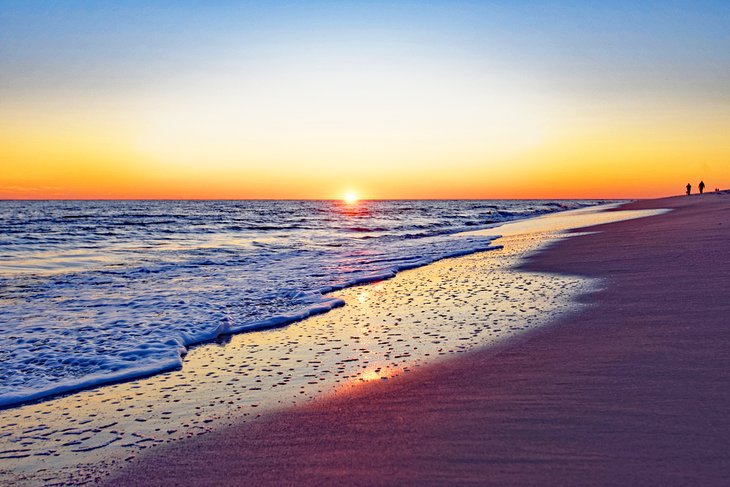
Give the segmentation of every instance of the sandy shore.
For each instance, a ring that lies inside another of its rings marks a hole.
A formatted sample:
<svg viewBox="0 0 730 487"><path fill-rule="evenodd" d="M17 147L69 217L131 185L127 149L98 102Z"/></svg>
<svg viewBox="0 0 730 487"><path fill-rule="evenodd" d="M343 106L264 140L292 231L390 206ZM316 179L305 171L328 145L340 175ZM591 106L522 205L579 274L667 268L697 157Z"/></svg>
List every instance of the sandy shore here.
<svg viewBox="0 0 730 487"><path fill-rule="evenodd" d="M643 216L648 212L605 212L593 207L513 222L484 232L503 234L503 248L445 260L404 272L386 281L344 289L333 294L348 305L285 327L232 336L228 339L188 350L183 368L142 379L87 390L38 403L0 410L0 485L45 485L49 483L81 483L92 481L161 445L270 417L273 412L352 391L369 382L394 379L431 364L487 346L503 343L546 324L576 308L574 298L593 289L594 280L573 276L562 276L514 270L523 257L557 238L555 232L593 223Z"/></svg>
<svg viewBox="0 0 730 487"><path fill-rule="evenodd" d="M534 255L523 267L527 270L605 278L603 289L584 298L592 305L505 348L468 353L388 382L374 382L322 401L157 449L117 474L110 483L157 485L285 484L420 484L619 485L727 485L730 471L730 326L730 195L710 195L638 202L628 208L673 208L672 213L595 227L596 233L572 237Z"/></svg>

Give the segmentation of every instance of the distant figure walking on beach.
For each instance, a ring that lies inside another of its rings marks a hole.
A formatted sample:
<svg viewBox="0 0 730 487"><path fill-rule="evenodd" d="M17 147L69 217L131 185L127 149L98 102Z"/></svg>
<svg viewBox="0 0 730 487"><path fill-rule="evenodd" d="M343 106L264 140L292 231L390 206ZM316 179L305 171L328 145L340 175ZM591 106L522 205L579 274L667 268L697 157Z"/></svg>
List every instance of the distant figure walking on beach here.
<svg viewBox="0 0 730 487"><path fill-rule="evenodd" d="M701 194L703 194L703 191L705 187L705 183L702 181L701 180L698 186L700 195Z"/></svg>
<svg viewBox="0 0 730 487"><path fill-rule="evenodd" d="M687 183L686 188L686 194L689 195L690 195L691 191L691 184L689 183Z"/></svg>

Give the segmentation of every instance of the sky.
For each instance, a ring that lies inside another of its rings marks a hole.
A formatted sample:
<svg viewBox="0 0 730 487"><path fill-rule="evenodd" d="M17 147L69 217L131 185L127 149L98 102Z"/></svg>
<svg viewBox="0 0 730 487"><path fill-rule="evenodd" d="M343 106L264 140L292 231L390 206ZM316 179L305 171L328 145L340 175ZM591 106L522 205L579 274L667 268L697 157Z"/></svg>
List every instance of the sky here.
<svg viewBox="0 0 730 487"><path fill-rule="evenodd" d="M461 1L379 2L67 1L0 1L0 198L166 198L261 199L338 198L352 192L363 198L630 198L680 194L689 181L695 188L702 178L709 188L730 188L730 1Z"/></svg>

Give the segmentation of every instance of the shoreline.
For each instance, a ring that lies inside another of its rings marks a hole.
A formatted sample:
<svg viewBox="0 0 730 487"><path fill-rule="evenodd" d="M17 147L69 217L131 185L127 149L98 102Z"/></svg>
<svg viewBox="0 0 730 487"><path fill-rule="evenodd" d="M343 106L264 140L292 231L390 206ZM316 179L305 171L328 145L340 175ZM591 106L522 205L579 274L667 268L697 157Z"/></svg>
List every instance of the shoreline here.
<svg viewBox="0 0 730 487"><path fill-rule="evenodd" d="M605 286L581 299L590 305L496 352L474 351L421 369L394 381L380 382L268 416L248 425L236 424L198 438L170 444L147 454L110 478L109 483L156 485L166 483L216 485L249 482L259 485L289 483L310 484L343 482L373 485L408 483L553 484L607 485L624 483L719 484L730 475L729 445L730 421L723 415L730 405L727 383L730 358L726 357L730 337L724 326L730 313L730 285L725 278L730 270L729 226L730 200L724 195L707 194L702 197L647 200L627 204L622 209L673 208L669 214L579 229L579 235L559 241L531 255L519 268L524 271L602 278ZM691 229L690 237L681 239L682 229Z"/></svg>
<svg viewBox="0 0 730 487"><path fill-rule="evenodd" d="M455 258L482 252L501 249L502 245L495 245L491 243L501 237L492 231L503 226L546 216L552 216L571 211L563 209L529 217L478 226L473 229L457 231L451 234L454 238L478 237L484 240L471 244L468 248L446 253L442 255L422 257L411 262L386 267L360 277L330 284L320 288L301 291L320 298L314 302L267 316L259 321L247 322L241 325L231 325L227 320L198 335L181 333L178 338L170 338L178 342L176 355L161 363L148 364L132 368L126 368L114 373L96 373L50 384L42 388L27 388L16 392L0 395L0 411L34 404L98 388L147 378L181 369L184 365L186 354L193 348L219 342L232 335L263 331L288 326L345 305L345 301L333 295L345 289L391 279L401 272L429 265L441 260ZM598 205L581 207L586 209L613 205L619 203L604 203ZM567 199L546 201L576 201Z"/></svg>
<svg viewBox="0 0 730 487"><path fill-rule="evenodd" d="M230 426L259 420L275 412L355 390L370 382L392 379L482 346L503 346L578 306L572 298L593 289L590 281L572 277L563 278L512 270L524 255L559 237L563 230L598 222L645 216L647 212L602 212L598 206L513 222L499 228L505 248L445 260L404 272L389 280L341 290L333 295L347 301L349 305L283 328L230 336L227 340L191 349L182 369L0 411L0 479L8 483L30 485L64 481L78 483L96 479L153 448Z"/></svg>
<svg viewBox="0 0 730 487"><path fill-rule="evenodd" d="M184 367L186 354L195 348L224 341L232 336L270 330L295 324L317 315L326 313L347 304L344 300L335 296L339 292L351 288L389 280L402 272L430 265L443 260L452 259L478 253L503 249L502 245L492 243L503 236L493 234L493 230L546 216L550 217L576 210L561 210L553 212L496 224L490 224L475 230L466 230L454 233L455 237L481 236L489 239L485 245L480 245L468 250L444 255L435 259L386 269L360 279L326 287L314 291L321 295L321 300L313 304L294 309L286 313L273 315L261 321L249 323L231 330L212 329L210 337L179 344L183 349L178 360L173 360L163 365L150 366L140 369L127 369L117 374L85 376L74 382L64 382L47 388L27 391L17 394L19 398L9 395L0 397L0 411L38 404L48 401L99 388L152 378L157 375L180 370ZM606 203L595 206L588 206L579 209L589 209L614 206L622 203ZM545 201L575 201L569 199ZM334 200L313 200L317 201L336 201ZM65 200L47 200L51 201L67 201ZM390 201L388 200L370 200L374 201Z"/></svg>
<svg viewBox="0 0 730 487"><path fill-rule="evenodd" d="M423 365L489 343L495 343L545 323L555 313L572 308L569 297L581 291L582 279L552 279L509 270L520 256L551 238L544 229L528 229L523 236L509 237L509 248L448 259L404 272L389 280L339 291L333 295L347 301L349 305L286 327L253 333L233 335L226 340L190 349L184 368L137 380L91 389L45 401L0 411L0 482L34 485L63 481L71 483L88 482L152 447L260 418L268 414L374 380L383 380L406 374ZM490 323L475 328L471 324L474 316L491 315ZM543 224L556 218L554 214L532 220ZM591 219L598 209L581 210Z"/></svg>

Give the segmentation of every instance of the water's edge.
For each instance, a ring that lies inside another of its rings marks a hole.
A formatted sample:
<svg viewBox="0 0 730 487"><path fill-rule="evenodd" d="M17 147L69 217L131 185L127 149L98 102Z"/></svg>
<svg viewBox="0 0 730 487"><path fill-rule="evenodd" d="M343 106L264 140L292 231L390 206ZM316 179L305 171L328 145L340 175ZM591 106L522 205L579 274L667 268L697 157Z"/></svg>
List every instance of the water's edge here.
<svg viewBox="0 0 730 487"><path fill-rule="evenodd" d="M0 410L43 401L89 389L152 376L169 371L179 369L183 366L185 354L193 347L214 342L227 335L265 330L282 327L301 321L311 316L324 313L346 304L341 298L327 296L333 292L347 288L392 278L400 272L425 266L441 260L482 252L500 249L502 245L491 245L500 235L482 236L479 241L471 241L469 247L434 256L422 256L378 271L365 274L341 283L320 288L307 294L302 300L308 304L296 308L289 312L276 314L261 320L237 324L224 312L215 317L219 323L210 327L210 332L194 334L179 333L179 337L169 339L165 345L176 350L176 354L155 362L133 367L129 367L111 373L87 374L75 380L65 380L61 383L50 384L45 388L24 388L0 396ZM478 226L477 229L493 229L507 223L536 218L546 213L544 213L493 224ZM452 233L450 238L458 238L459 234L473 233L473 229ZM555 210L547 214L554 214L567 210Z"/></svg>

